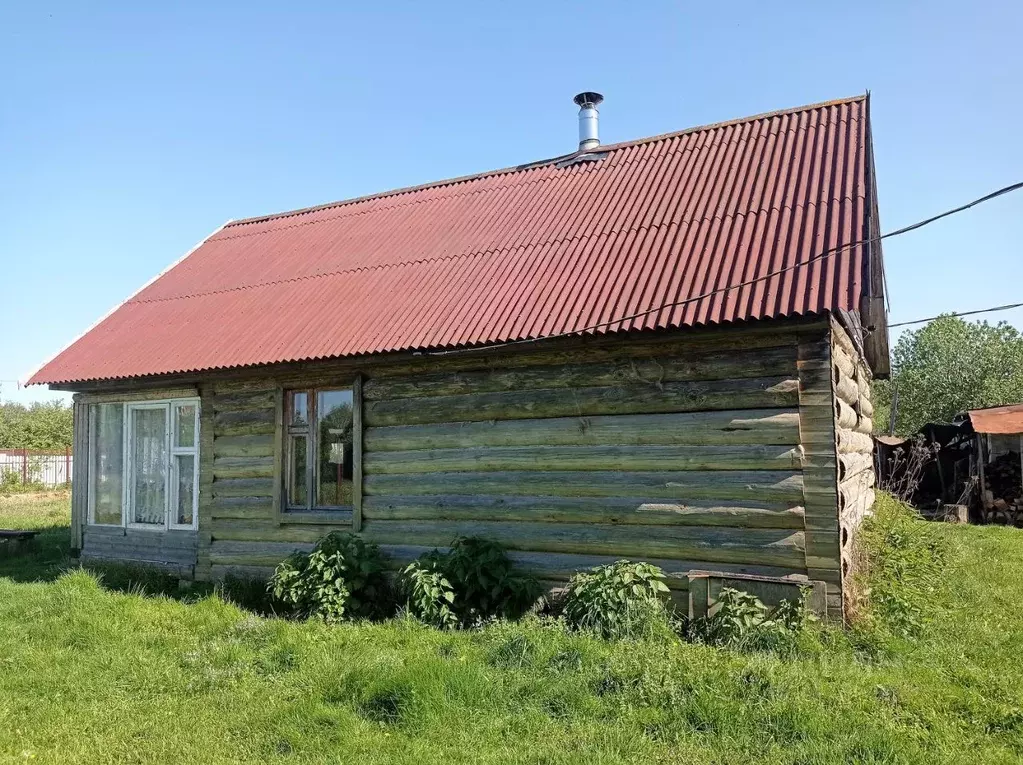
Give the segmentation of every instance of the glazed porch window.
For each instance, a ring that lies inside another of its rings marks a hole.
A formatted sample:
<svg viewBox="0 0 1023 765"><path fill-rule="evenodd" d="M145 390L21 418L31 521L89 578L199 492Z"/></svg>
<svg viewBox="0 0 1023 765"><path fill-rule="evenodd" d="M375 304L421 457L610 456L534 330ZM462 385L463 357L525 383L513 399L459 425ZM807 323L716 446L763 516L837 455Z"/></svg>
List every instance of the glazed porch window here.
<svg viewBox="0 0 1023 765"><path fill-rule="evenodd" d="M88 507L90 524L155 530L176 529L193 529L197 527L199 430L199 401L195 398L178 400L99 404L90 406Z"/></svg>
<svg viewBox="0 0 1023 765"><path fill-rule="evenodd" d="M285 405L286 442L285 447L286 510L319 510L350 509L353 501L353 391L349 389L312 389L287 391Z"/></svg>

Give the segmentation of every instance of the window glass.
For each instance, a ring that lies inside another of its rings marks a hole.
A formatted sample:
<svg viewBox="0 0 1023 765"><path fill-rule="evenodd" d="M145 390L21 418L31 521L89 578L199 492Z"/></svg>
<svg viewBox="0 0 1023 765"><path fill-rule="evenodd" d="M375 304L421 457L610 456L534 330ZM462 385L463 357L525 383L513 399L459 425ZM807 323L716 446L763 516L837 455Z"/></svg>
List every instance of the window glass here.
<svg viewBox="0 0 1023 765"><path fill-rule="evenodd" d="M181 404L174 407L175 419L175 425L174 429L175 437L175 446L179 448L191 448L195 446L196 417L196 404Z"/></svg>
<svg viewBox="0 0 1023 765"><path fill-rule="evenodd" d="M175 459L177 482L177 505L174 523L180 525L192 525L194 513L195 496L194 492L195 482L195 455L177 455Z"/></svg>
<svg viewBox="0 0 1023 765"><path fill-rule="evenodd" d="M162 408L131 408L131 449L133 514L131 521L138 524L165 525L167 508L167 482L168 460L166 437L166 423L167 409Z"/></svg>
<svg viewBox="0 0 1023 765"><path fill-rule="evenodd" d="M94 524L122 525L123 453L123 404L100 404L92 406L91 439L90 449L91 459L91 501Z"/></svg>
<svg viewBox="0 0 1023 765"><path fill-rule="evenodd" d="M307 425L309 421L308 408L308 394L305 392L293 392L291 395L291 405L290 409L291 413L290 425L294 427Z"/></svg>
<svg viewBox="0 0 1023 765"><path fill-rule="evenodd" d="M318 444L316 505L321 507L346 506L352 504L352 468L353 452L352 409L353 395L351 390L331 390L317 392L317 432Z"/></svg>
<svg viewBox="0 0 1023 765"><path fill-rule="evenodd" d="M289 493L288 498L288 504L292 506L307 506L307 485L308 475L307 444L308 440L306 435L290 436L289 443L289 460L290 464L288 482Z"/></svg>

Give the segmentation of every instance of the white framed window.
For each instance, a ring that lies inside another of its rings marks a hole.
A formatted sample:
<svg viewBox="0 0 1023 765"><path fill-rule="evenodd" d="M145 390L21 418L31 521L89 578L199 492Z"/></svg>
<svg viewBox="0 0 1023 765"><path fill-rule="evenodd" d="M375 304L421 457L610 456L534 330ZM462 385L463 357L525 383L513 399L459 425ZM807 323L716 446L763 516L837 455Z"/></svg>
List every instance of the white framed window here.
<svg viewBox="0 0 1023 765"><path fill-rule="evenodd" d="M197 528L199 464L199 399L176 399L133 403L95 404L90 409L89 524L156 530L179 529L193 530Z"/></svg>

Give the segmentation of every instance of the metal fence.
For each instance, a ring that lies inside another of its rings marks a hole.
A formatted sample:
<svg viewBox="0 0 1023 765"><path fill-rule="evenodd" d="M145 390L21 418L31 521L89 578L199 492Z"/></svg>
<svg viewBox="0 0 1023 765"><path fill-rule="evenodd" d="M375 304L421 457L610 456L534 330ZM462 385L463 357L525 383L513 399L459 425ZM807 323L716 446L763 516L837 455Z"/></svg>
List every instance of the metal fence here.
<svg viewBox="0 0 1023 765"><path fill-rule="evenodd" d="M70 485L72 479L74 458L70 448L61 450L0 449L0 482L15 480L22 484L40 484L53 487ZM13 480L9 474L16 476Z"/></svg>

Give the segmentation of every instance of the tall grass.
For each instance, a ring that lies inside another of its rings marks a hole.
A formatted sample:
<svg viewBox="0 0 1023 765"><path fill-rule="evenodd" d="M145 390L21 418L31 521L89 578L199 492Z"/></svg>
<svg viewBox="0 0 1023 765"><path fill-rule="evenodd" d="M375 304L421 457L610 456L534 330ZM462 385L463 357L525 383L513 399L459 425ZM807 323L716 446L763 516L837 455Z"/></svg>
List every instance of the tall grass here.
<svg viewBox="0 0 1023 765"><path fill-rule="evenodd" d="M258 617L214 594L195 594L189 603L165 596L110 592L95 574L74 569L51 581L28 583L0 577L0 762L184 762L475 763L876 762L1016 762L1023 757L1023 677L1019 660L1023 620L1023 583L1018 575L1023 539L1018 529L925 526L900 507L881 507L863 538L867 549L866 587L891 594L888 601L875 600L851 633L823 627L796 652L731 651L665 639L611 643L533 618L465 631L438 631L408 620L334 626ZM915 615L909 633L898 627L903 600Z"/></svg>

